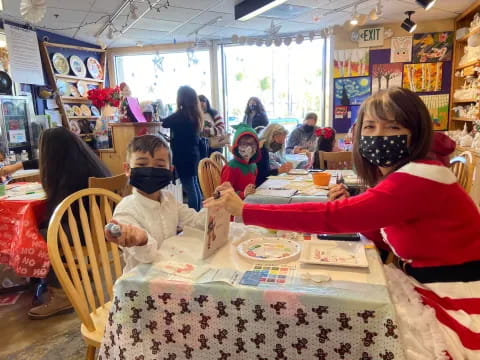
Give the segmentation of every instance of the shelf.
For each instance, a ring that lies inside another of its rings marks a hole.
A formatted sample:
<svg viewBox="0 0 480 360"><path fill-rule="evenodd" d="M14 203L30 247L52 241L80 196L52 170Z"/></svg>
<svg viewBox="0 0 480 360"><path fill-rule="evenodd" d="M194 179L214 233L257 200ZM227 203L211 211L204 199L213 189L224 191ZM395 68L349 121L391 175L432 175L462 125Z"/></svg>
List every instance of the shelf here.
<svg viewBox="0 0 480 360"><path fill-rule="evenodd" d="M476 34L480 33L480 27L477 27L476 29L468 33L468 34L457 40L455 41L462 42L467 41L469 37L470 37Z"/></svg>
<svg viewBox="0 0 480 360"><path fill-rule="evenodd" d="M80 119L95 120L101 117L99 116L68 116L67 114L67 118L75 120L76 119Z"/></svg>
<svg viewBox="0 0 480 360"><path fill-rule="evenodd" d="M469 103L476 102L479 100L475 99L471 99L457 100L455 99L454 98L453 103Z"/></svg>
<svg viewBox="0 0 480 360"><path fill-rule="evenodd" d="M473 119L462 117L452 117L451 120L456 121L461 121L472 122L480 119Z"/></svg>
<svg viewBox="0 0 480 360"><path fill-rule="evenodd" d="M77 136L84 137L94 136L94 133L88 133L86 134L80 134Z"/></svg>
<svg viewBox="0 0 480 360"><path fill-rule="evenodd" d="M84 97L74 97L70 96L66 97L67 96L62 96L62 97L63 102L71 103L82 102L90 102L90 100L88 98Z"/></svg>
<svg viewBox="0 0 480 360"><path fill-rule="evenodd" d="M68 80L81 81L99 84L103 84L104 82L104 80L100 80L91 78L87 78L70 75L54 74L56 78L64 79Z"/></svg>
<svg viewBox="0 0 480 360"><path fill-rule="evenodd" d="M4 114L5 117L24 117L27 115L25 114L17 114L11 115L13 114L8 115Z"/></svg>
<svg viewBox="0 0 480 360"><path fill-rule="evenodd" d="M480 60L474 60L476 61L472 61L462 65L458 65L460 66L456 67L456 71L461 70L470 66L474 66L475 64L480 63Z"/></svg>

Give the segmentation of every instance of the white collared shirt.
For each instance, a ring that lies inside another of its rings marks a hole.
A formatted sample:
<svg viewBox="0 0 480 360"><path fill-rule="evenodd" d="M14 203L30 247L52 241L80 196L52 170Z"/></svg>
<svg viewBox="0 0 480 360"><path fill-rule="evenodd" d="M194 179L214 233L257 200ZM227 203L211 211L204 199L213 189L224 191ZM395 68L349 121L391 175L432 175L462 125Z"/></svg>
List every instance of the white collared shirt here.
<svg viewBox="0 0 480 360"><path fill-rule="evenodd" d="M177 226L189 226L204 230L206 217L206 211L197 212L183 204L180 204L169 191L161 190L161 202L152 200L144 196L134 189L132 195L126 197L119 203L115 209L113 217L119 222L137 226L145 230L148 236L148 240L146 245L127 248L122 248L126 265L123 271L125 273L140 263L152 263L160 260L159 250L162 243L165 239L176 235L177 231Z"/></svg>

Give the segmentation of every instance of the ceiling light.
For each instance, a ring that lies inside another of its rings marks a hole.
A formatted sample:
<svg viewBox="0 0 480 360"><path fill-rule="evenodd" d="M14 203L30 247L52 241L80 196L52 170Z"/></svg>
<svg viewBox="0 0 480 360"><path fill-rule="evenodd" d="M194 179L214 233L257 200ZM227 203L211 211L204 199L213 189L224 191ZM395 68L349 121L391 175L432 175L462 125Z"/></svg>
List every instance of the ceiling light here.
<svg viewBox="0 0 480 360"><path fill-rule="evenodd" d="M114 30L112 25L110 25L108 29L107 36L107 38L111 40L112 39L114 38Z"/></svg>
<svg viewBox="0 0 480 360"><path fill-rule="evenodd" d="M438 0L416 0L416 3L421 6L426 10L428 10L432 8L436 2Z"/></svg>
<svg viewBox="0 0 480 360"><path fill-rule="evenodd" d="M4 9L3 4L3 0L0 0L0 11L3 11Z"/></svg>
<svg viewBox="0 0 480 360"><path fill-rule="evenodd" d="M353 9L352 17L350 21L350 25L357 26L359 21L358 20L357 5L355 5Z"/></svg>
<svg viewBox="0 0 480 360"><path fill-rule="evenodd" d="M417 26L417 24L411 20L411 16L416 12L414 11L406 11L405 13L408 17L405 19L401 25L401 27L405 30L410 33L414 32Z"/></svg>
<svg viewBox="0 0 480 360"><path fill-rule="evenodd" d="M130 17L132 20L136 20L138 19L137 8L133 1L130 4Z"/></svg>
<svg viewBox="0 0 480 360"><path fill-rule="evenodd" d="M379 0L375 8L370 11L369 16L370 20L376 21L374 20L376 20L383 15L383 6L381 0Z"/></svg>
<svg viewBox="0 0 480 360"><path fill-rule="evenodd" d="M235 20L246 21L251 19L273 8L286 2L288 0L245 0L235 6Z"/></svg>

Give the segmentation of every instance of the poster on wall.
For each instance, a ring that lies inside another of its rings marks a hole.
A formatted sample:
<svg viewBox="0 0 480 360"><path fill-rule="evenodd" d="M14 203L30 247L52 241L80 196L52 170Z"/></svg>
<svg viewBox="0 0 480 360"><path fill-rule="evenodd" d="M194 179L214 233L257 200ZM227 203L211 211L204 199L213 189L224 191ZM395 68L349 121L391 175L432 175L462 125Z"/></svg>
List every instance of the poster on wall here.
<svg viewBox="0 0 480 360"><path fill-rule="evenodd" d="M5 29L7 40L7 47L10 60L10 70L13 81L20 83L40 85L44 85L44 80L42 64L39 49L37 36L36 32L18 27L5 24Z"/></svg>
<svg viewBox="0 0 480 360"><path fill-rule="evenodd" d="M412 36L406 36L404 37L392 37L391 42L391 50L390 63L396 63L411 62L412 52Z"/></svg>
<svg viewBox="0 0 480 360"><path fill-rule="evenodd" d="M354 78L334 79L334 106L341 106L360 105L370 95L371 91L371 84L370 77L356 77Z"/></svg>
<svg viewBox="0 0 480 360"><path fill-rule="evenodd" d="M334 78L369 76L369 50L365 48L356 48L358 49L334 50L334 70L333 72Z"/></svg>
<svg viewBox="0 0 480 360"><path fill-rule="evenodd" d="M432 119L433 125L433 130L447 130L448 125L449 103L449 94L443 94L439 95L435 95L419 96L426 105L430 113Z"/></svg>
<svg viewBox="0 0 480 360"><path fill-rule="evenodd" d="M333 127L337 133L347 133L348 131L356 120L358 115L358 113L360 106L336 106L334 112Z"/></svg>
<svg viewBox="0 0 480 360"><path fill-rule="evenodd" d="M372 68L372 93L392 87L402 87L403 64L399 63L394 63L392 64L374 64Z"/></svg>
<svg viewBox="0 0 480 360"><path fill-rule="evenodd" d="M413 40L413 63L439 62L452 61L453 43L453 32L438 32L436 33L415 34Z"/></svg>
<svg viewBox="0 0 480 360"><path fill-rule="evenodd" d="M432 92L441 91L442 87L442 67L443 63L439 62L439 63L408 64L404 64L403 75L403 87L415 92Z"/></svg>

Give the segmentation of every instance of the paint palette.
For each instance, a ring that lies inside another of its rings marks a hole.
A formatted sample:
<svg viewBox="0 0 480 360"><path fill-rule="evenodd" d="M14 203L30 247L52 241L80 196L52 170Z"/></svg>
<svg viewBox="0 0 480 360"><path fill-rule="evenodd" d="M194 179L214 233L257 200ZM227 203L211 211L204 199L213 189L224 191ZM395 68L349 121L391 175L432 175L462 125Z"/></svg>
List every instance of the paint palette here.
<svg viewBox="0 0 480 360"><path fill-rule="evenodd" d="M278 285L282 286L290 283L294 275L296 268L294 265L257 264L253 267L252 271L261 273L259 285Z"/></svg>
<svg viewBox="0 0 480 360"><path fill-rule="evenodd" d="M244 241L236 248L240 255L250 260L270 262L274 261L277 262L288 262L293 260L296 256L300 254L301 248L300 244L291 240L280 238L257 238Z"/></svg>

